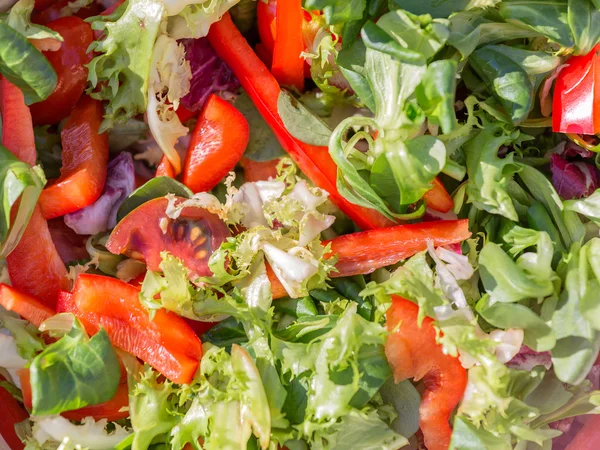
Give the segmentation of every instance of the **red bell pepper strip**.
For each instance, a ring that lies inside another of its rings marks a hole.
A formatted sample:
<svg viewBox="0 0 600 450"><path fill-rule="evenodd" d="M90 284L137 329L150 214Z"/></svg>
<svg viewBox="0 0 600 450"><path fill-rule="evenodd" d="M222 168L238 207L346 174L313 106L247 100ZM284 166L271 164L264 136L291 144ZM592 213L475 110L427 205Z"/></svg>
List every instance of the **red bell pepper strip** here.
<svg viewBox="0 0 600 450"><path fill-rule="evenodd" d="M231 104L212 93L203 108L195 128L192 134L185 161L182 179L184 184L191 189L194 193L210 191L233 169L243 155L249 140L249 126L244 116Z"/></svg>
<svg viewBox="0 0 600 450"><path fill-rule="evenodd" d="M24 449L24 445L16 434L15 425L25 420L30 416L28 414L19 403L7 390L0 386L0 436L4 439L10 450L20 450ZM5 381L4 377L0 376L0 381Z"/></svg>
<svg viewBox="0 0 600 450"><path fill-rule="evenodd" d="M163 156L158 166L157 167L155 175L156 177L165 176L172 178L175 178L176 176L175 172L173 167L166 156Z"/></svg>
<svg viewBox="0 0 600 450"><path fill-rule="evenodd" d="M453 200L446 190L444 186L439 179L436 177L433 182L433 186L430 190L425 193L424 198L427 207L439 212L446 213L450 211L454 206Z"/></svg>
<svg viewBox="0 0 600 450"><path fill-rule="evenodd" d="M62 154L63 162L60 178L50 183L42 192L39 201L44 217L48 219L64 215L83 208L93 203L101 194L106 178L108 159L108 135L104 133L98 133L103 116L103 108L100 102L84 95L71 114L61 133L63 148Z"/></svg>
<svg viewBox="0 0 600 450"><path fill-rule="evenodd" d="M96 421L104 419L111 421L121 420L130 416L127 408L129 404L127 383L121 383L118 387L116 394L111 400L97 405L91 405L78 409L61 413L62 416L70 420L77 421L81 421L87 417L92 417ZM31 410L32 406L32 399L29 369L23 369L18 372L21 385L21 389L23 396L23 402L27 408Z"/></svg>
<svg viewBox="0 0 600 450"><path fill-rule="evenodd" d="M280 161L278 158L270 161L261 162L255 161L242 157L240 161L240 164L244 171L244 178L246 182L266 181L277 176L277 167Z"/></svg>
<svg viewBox="0 0 600 450"><path fill-rule="evenodd" d="M217 55L231 68L243 87L274 132L283 147L297 163L304 174L317 186L327 191L332 201L359 226L363 229L371 229L394 225L394 222L388 219L377 211L352 204L339 193L336 186L337 167L329 155L328 148L305 144L294 138L286 129L278 113L277 104L280 92L279 84L256 55L233 23L227 12L221 20L211 26L208 38Z"/></svg>
<svg viewBox="0 0 600 450"><path fill-rule="evenodd" d="M554 132L594 135L600 132L600 43L587 55L573 56L567 60L567 67L561 70L556 79L554 89L552 109L552 127Z"/></svg>
<svg viewBox="0 0 600 450"><path fill-rule="evenodd" d="M10 151L17 157L24 162L32 166L36 164L37 155L36 151L32 120L29 110L25 103L24 97L20 89L12 84L7 80L0 77L0 111L2 119L2 145Z"/></svg>
<svg viewBox="0 0 600 450"><path fill-rule="evenodd" d="M25 231L16 248L7 256L8 270L13 286L21 292L34 296L50 307L54 306L59 290L68 288L67 271L52 241L48 226L41 213L40 208L36 206ZM2 115L2 142L5 147L21 160L31 165L35 164L37 156L35 146L31 115L29 109L25 104L23 95L19 89L4 79L0 79L0 111Z"/></svg>
<svg viewBox="0 0 600 450"><path fill-rule="evenodd" d="M429 240L437 247L458 243L468 239L471 235L468 228L468 220L449 220L401 225L393 227L366 231L339 236L329 241L324 241L323 245L331 245L331 256L336 255L338 259L336 266L337 272L329 273L330 277L340 277L371 273L375 270L396 263L427 249L427 244ZM274 274L268 272L274 299L286 295L285 291Z"/></svg>
<svg viewBox="0 0 600 450"><path fill-rule="evenodd" d="M452 431L448 422L451 414L462 398L467 384L467 374L457 358L444 354L441 346L436 341L436 331L430 318L425 318L419 327L417 320L419 306L410 301L398 296L392 296L392 305L387 314L386 326L390 334L385 346L385 352L396 382L411 378L417 381L424 378L424 389L419 410L421 428L427 450L448 450Z"/></svg>
<svg viewBox="0 0 600 450"><path fill-rule="evenodd" d="M276 22L277 38L275 39L271 71L276 79L281 85L292 86L301 91L304 89L304 59L301 55L305 48L303 36L303 24L304 18L301 0L277 1L276 12Z"/></svg>
<svg viewBox="0 0 600 450"><path fill-rule="evenodd" d="M39 328L42 323L49 318L55 315L55 311L51 308L41 302L36 298L30 295L20 292L15 288L2 283L0 286L0 305L9 311L12 311L18 314L24 319L30 322Z"/></svg>
<svg viewBox="0 0 600 450"><path fill-rule="evenodd" d="M257 5L257 27L261 43L264 50L271 58L274 51L277 32L277 23L276 19L277 9L277 0L269 0L267 1L260 1Z"/></svg>
<svg viewBox="0 0 600 450"><path fill-rule="evenodd" d="M30 106L34 124L39 125L44 124L56 124L68 116L83 94L87 83L88 70L86 66L92 59L92 53L86 53L88 48L95 38L90 25L77 17L70 16L57 19L47 23L47 27L57 32L64 38L58 50L43 52L57 73L58 80L55 90L47 99Z"/></svg>

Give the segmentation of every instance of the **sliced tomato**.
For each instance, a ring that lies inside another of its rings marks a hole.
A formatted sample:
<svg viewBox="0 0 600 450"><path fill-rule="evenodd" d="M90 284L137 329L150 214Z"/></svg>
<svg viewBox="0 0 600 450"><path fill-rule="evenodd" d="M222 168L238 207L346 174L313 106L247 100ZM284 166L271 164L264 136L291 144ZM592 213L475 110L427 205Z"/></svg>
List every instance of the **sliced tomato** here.
<svg viewBox="0 0 600 450"><path fill-rule="evenodd" d="M267 68L257 56L233 23L227 12L221 20L211 26L208 38L217 55L230 67L257 108L274 132L283 147L295 161L306 176L317 186L327 191L332 201L362 229L369 229L390 226L395 223L375 210L354 205L343 197L337 189L337 167L331 158L327 147L312 146L298 141L288 132L278 113L277 103L281 91L279 85Z"/></svg>
<svg viewBox="0 0 600 450"><path fill-rule="evenodd" d="M591 135L600 133L600 43L588 55L572 56L567 61L567 67L563 68L558 74L554 88L552 111L552 127L554 132Z"/></svg>
<svg viewBox="0 0 600 450"><path fill-rule="evenodd" d="M278 158L270 161L261 162L255 161L242 157L240 164L244 171L244 178L246 182L266 181L277 176L277 167L280 161Z"/></svg>
<svg viewBox="0 0 600 450"><path fill-rule="evenodd" d="M172 178L175 178L176 176L175 172L173 167L166 156L163 156L158 166L157 167L155 175L156 177L165 176Z"/></svg>
<svg viewBox="0 0 600 450"><path fill-rule="evenodd" d="M0 303L6 310L15 312L23 318L38 327L47 319L55 315L55 311L41 302L36 298L30 295L20 292L15 288L2 283L0 286Z"/></svg>
<svg viewBox="0 0 600 450"><path fill-rule="evenodd" d="M424 197L427 207L440 212L446 213L450 211L454 206L453 200L446 190L444 186L439 179L436 177L433 182L433 186L430 190L425 193Z"/></svg>
<svg viewBox="0 0 600 450"><path fill-rule="evenodd" d="M245 118L234 106L212 93L202 110L198 121L192 134L186 157L183 175L183 183L196 193L210 191L233 169L243 155L249 140L249 126Z"/></svg>
<svg viewBox="0 0 600 450"><path fill-rule="evenodd" d="M0 77L0 112L2 120L2 145L12 152L16 157L30 165L35 165L37 157L32 121L29 109L25 103L24 97L20 89L4 78Z"/></svg>
<svg viewBox="0 0 600 450"><path fill-rule="evenodd" d="M139 289L114 278L83 274L78 277L72 296L66 293L60 295L57 308L59 312L70 312L80 319L89 334L95 334L101 327L105 329L112 343L146 362L173 382L184 384L191 381L198 367L201 356L201 343L197 336L178 315L161 310L157 311L153 320L149 319L148 312L144 310L139 303Z"/></svg>
<svg viewBox="0 0 600 450"><path fill-rule="evenodd" d="M62 416L70 420L77 421L81 421L88 417L92 417L96 421L104 419L111 421L126 419L129 415L127 408L129 404L128 391L127 383L121 383L118 387L116 394L111 400L100 404L88 406L78 409L61 413ZM21 389L23 396L23 401L26 407L31 410L32 406L32 399L29 369L21 369L18 373L21 385Z"/></svg>
<svg viewBox="0 0 600 450"><path fill-rule="evenodd" d="M276 9L276 36L273 53L273 59L271 70L275 78L281 85L292 86L301 91L304 89L304 67L305 63L304 59L301 55L305 48L303 33L303 27L304 17L301 0L288 0L277 2Z"/></svg>
<svg viewBox="0 0 600 450"><path fill-rule="evenodd" d="M398 296L392 296L392 305L387 314L387 328L390 333L385 348L386 356L394 374L395 381L399 382L405 379L424 380L425 389L422 396L419 412L420 418L420 426L427 450L448 450L452 432L449 423L450 416L464 394L467 382L467 374L457 358L444 354L441 346L436 341L436 331L430 318L425 318L420 327L417 322L418 306L412 302Z"/></svg>
<svg viewBox="0 0 600 450"><path fill-rule="evenodd" d="M27 419L29 416L27 412L19 403L7 390L0 386L0 435L9 447L10 450L21 450L25 447L17 435L15 429L15 425ZM5 381L4 377L0 376L0 381Z"/></svg>
<svg viewBox="0 0 600 450"><path fill-rule="evenodd" d="M101 193L106 179L108 160L108 137L107 133L98 134L103 117L103 108L101 103L85 95L74 109L61 133L62 146L62 165L60 178L49 183L40 196L39 203L46 219L57 217L76 211L90 205L97 200Z"/></svg>
<svg viewBox="0 0 600 450"><path fill-rule="evenodd" d="M212 273L208 267L208 258L230 235L229 228L215 215L202 208L194 207L185 207L177 219L170 219L165 212L169 201L163 197L148 201L137 208L120 221L112 232L106 245L107 250L115 254L123 254L146 263L149 270L157 271L162 260L160 253L165 251L185 261L187 266L196 276L211 276Z"/></svg>
<svg viewBox="0 0 600 450"><path fill-rule="evenodd" d="M58 80L54 92L45 100L30 106L34 124L56 124L68 116L83 94L87 83L88 70L86 66L92 60L92 54L86 51L94 39L93 33L90 25L76 16L58 18L46 24L47 27L59 33L64 38L58 51L47 51L43 53L50 62L57 73Z"/></svg>

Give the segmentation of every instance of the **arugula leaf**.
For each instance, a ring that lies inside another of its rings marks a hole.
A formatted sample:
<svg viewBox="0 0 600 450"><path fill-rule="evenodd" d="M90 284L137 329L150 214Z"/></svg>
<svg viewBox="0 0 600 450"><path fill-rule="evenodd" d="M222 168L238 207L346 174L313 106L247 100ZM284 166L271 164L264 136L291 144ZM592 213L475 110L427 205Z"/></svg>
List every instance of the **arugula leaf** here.
<svg viewBox="0 0 600 450"><path fill-rule="evenodd" d="M444 133L450 133L454 128L456 123L455 104L457 64L454 60L440 60L432 63L428 66L422 80L416 90L416 96L419 104L428 118L429 122L435 125L439 125Z"/></svg>
<svg viewBox="0 0 600 450"><path fill-rule="evenodd" d="M0 48L0 74L22 90L27 106L42 101L48 97L54 91L57 81L56 72L48 60L30 43L28 39L6 23L0 22L0 41L4 43Z"/></svg>
<svg viewBox="0 0 600 450"><path fill-rule="evenodd" d="M507 145L517 138L518 132L509 130L502 123L490 123L463 147L467 158L467 168L468 178L466 190L469 202L479 208L494 214L498 214L514 221L518 221L518 216L507 188L513 174L518 171L518 167L513 161L513 153L508 154L505 158L498 158L498 151L502 145Z"/></svg>
<svg viewBox="0 0 600 450"><path fill-rule="evenodd" d="M106 131L116 123L124 123L135 115L146 111L148 100L148 82L153 48L165 11L165 5L159 0L129 0L108 16L98 16L88 19L92 24L92 29L103 31L103 38L93 42L89 49L97 54L88 66L88 79L92 86L89 94L96 99L108 101L100 132ZM100 88L97 92L96 87Z"/></svg>
<svg viewBox="0 0 600 450"><path fill-rule="evenodd" d="M84 328L78 320L74 319L71 331L56 342L52 344L33 359L31 366L32 414L37 416L55 414L108 401L115 395L120 380L120 368L117 356L105 331L101 330L91 338L88 338Z"/></svg>
<svg viewBox="0 0 600 450"><path fill-rule="evenodd" d="M126 200L122 203L117 212L117 222L121 221L124 217L136 208L146 202L153 199L166 196L168 194L173 194L180 197L189 198L194 194L186 186L174 179L166 176L162 176L153 178L132 192Z"/></svg>
<svg viewBox="0 0 600 450"><path fill-rule="evenodd" d="M575 44L568 21L568 6L567 1L557 0L550 1L542 0L505 0L500 3L499 8L500 15L506 20L524 27L534 30L565 47L572 48Z"/></svg>
<svg viewBox="0 0 600 450"><path fill-rule="evenodd" d="M38 166L32 167L21 161L0 144L0 201L3 212L0 216L0 259L5 258L17 245L27 225L35 207L40 194L45 184L45 178L43 172ZM17 214L11 222L11 208L20 200Z"/></svg>

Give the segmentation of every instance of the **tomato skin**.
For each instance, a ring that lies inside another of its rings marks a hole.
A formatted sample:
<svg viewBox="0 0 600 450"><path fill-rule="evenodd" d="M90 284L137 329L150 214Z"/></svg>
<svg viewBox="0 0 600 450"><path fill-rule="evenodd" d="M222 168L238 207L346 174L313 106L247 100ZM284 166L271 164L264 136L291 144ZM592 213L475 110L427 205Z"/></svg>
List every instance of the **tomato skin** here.
<svg viewBox="0 0 600 450"><path fill-rule="evenodd" d="M30 165L35 165L37 157L32 121L30 112L25 103L24 97L20 89L4 78L0 77L0 112L2 119L2 145L12 152L16 157Z"/></svg>
<svg viewBox="0 0 600 450"><path fill-rule="evenodd" d="M555 82L552 110L553 114L553 122L552 127L554 132L592 135L600 132L600 43L588 55L572 56L567 61L567 66L560 71Z"/></svg>
<svg viewBox="0 0 600 450"><path fill-rule="evenodd" d="M244 178L246 182L266 181L277 176L277 167L280 161L278 158L270 161L261 162L255 161L242 157L240 161L241 166L244 170Z"/></svg>
<svg viewBox="0 0 600 450"><path fill-rule="evenodd" d="M420 427L423 433L427 450L448 450L452 431L448 422L451 414L462 398L467 384L467 374L457 358L444 354L441 346L436 341L436 332L431 318L425 318L419 328L417 320L419 307L412 302L398 296L392 296L392 305L387 314L387 329L391 333L385 345L386 356L392 368L396 382L411 378L418 381L423 378L425 387L419 409L420 419Z"/></svg>
<svg viewBox="0 0 600 450"><path fill-rule="evenodd" d="M235 166L242 156L249 140L249 127L245 118L234 106L217 96L212 94L208 99L201 112L195 128L192 134L186 157L183 174L183 183L195 193L208 191L215 187Z"/></svg>
<svg viewBox="0 0 600 450"><path fill-rule="evenodd" d="M52 21L66 16L65 15L64 8L68 8L70 1L68 0L57 0L43 8L37 8L37 1L36 6L31 18L32 22L38 24L45 25ZM93 2L88 6L77 10L72 16L84 19L100 14L103 10L103 8L99 3Z"/></svg>
<svg viewBox="0 0 600 450"><path fill-rule="evenodd" d="M68 116L83 94L87 83L88 69L84 66L92 60L92 53L86 53L89 46L95 39L90 25L77 17L72 16L57 19L47 23L47 27L59 33L64 39L59 50L42 52L54 67L58 77L57 85L53 93L46 100L31 105L31 112L34 125L47 124L56 124Z"/></svg>
<svg viewBox="0 0 600 450"><path fill-rule="evenodd" d="M303 33L303 27L304 17L301 0L287 0L278 2L276 8L276 28L277 32L273 52L273 60L271 70L274 76L280 84L294 87L300 91L304 89L304 67L305 63L304 59L301 55L305 48Z"/></svg>
<svg viewBox="0 0 600 450"><path fill-rule="evenodd" d="M277 32L277 23L276 19L277 9L277 0L268 0L268 2L260 1L257 5L257 15L258 31L261 43L269 54L273 54Z"/></svg>
<svg viewBox="0 0 600 450"><path fill-rule="evenodd" d="M144 261L150 270L157 271L162 260L160 255L161 251L167 251L174 256L186 261L188 269L198 276L212 276L207 261L212 253L230 234L229 230L219 218L202 208L192 207L185 207L176 221L167 217L165 213L168 203L167 199L163 197L151 200L141 205L119 222L112 232L106 245L107 250L115 254L124 254L134 259ZM193 236L189 227L181 228L185 221L194 222L200 230L200 234ZM163 220L167 220L166 229L173 232L164 233L160 225ZM190 241L182 242L182 238L188 236ZM172 233L177 235L175 240ZM188 230L189 234L183 235Z"/></svg>
<svg viewBox="0 0 600 450"><path fill-rule="evenodd" d="M25 420L30 416L28 414L19 403L7 390L0 386L0 419L0 436L4 439L10 450L22 450L24 445L16 434L14 425ZM4 377L0 376L0 381L5 381Z"/></svg>
<svg viewBox="0 0 600 450"><path fill-rule="evenodd" d="M317 186L327 191L330 195L330 199L359 226L363 229L369 229L390 226L395 223L374 210L357 206L345 199L337 190L337 167L329 155L328 148L309 145L296 140L287 130L278 113L277 102L281 91L279 85L267 68L257 56L231 20L230 14L226 13L219 22L212 25L208 35L211 45L219 57L230 67L257 108L274 132L282 146L296 162L304 174Z"/></svg>
<svg viewBox="0 0 600 450"><path fill-rule="evenodd" d="M433 186L430 190L425 193L424 197L427 207L439 212L446 213L450 211L454 206L453 200L446 190L444 186L439 179L436 177L433 182Z"/></svg>
<svg viewBox="0 0 600 450"><path fill-rule="evenodd" d="M39 328L42 322L55 315L55 311L41 302L36 298L27 294L20 292L15 288L2 283L0 286L0 304L7 310L12 311L18 314L24 319L30 322Z"/></svg>
<svg viewBox="0 0 600 450"><path fill-rule="evenodd" d="M47 185L40 196L39 204L46 219L58 217L83 208L95 202L102 192L106 178L108 159L108 133L98 133L103 116L103 107L101 103L85 95L74 109L61 133L63 163L60 177Z"/></svg>
<svg viewBox="0 0 600 450"><path fill-rule="evenodd" d="M111 400L100 404L87 406L82 408L61 413L61 416L74 421L81 421L87 417L93 417L96 421L104 419L111 421L121 420L127 418L130 413L126 410L121 412L121 408L125 408L129 405L128 392L128 388L126 383L121 383L118 387L116 394ZM30 378L30 373L29 369L21 369L18 373L21 384L21 389L25 406L30 410L32 407L32 400Z"/></svg>

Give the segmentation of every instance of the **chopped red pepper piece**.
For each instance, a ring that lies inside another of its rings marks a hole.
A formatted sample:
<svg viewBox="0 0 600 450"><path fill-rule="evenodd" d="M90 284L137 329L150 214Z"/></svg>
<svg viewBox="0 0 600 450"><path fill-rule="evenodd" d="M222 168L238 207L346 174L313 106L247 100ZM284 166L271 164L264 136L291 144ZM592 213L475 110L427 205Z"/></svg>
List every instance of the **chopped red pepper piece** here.
<svg viewBox="0 0 600 450"><path fill-rule="evenodd" d="M392 307L388 310L386 325L390 333L385 348L386 356L392 368L396 382L411 378L417 381L423 378L425 389L423 393L419 410L420 416L420 426L427 450L448 450L452 432L448 422L451 414L462 398L467 384L467 374L457 358L444 354L441 346L436 341L436 331L430 318L425 318L419 327L417 320L419 307L410 301L398 296L392 296Z"/></svg>
<svg viewBox="0 0 600 450"><path fill-rule="evenodd" d="M426 205L433 210L445 213L449 212L454 206L453 200L446 190L444 186L439 179L436 177L433 182L433 186L430 190L425 193L424 198Z"/></svg>
<svg viewBox="0 0 600 450"><path fill-rule="evenodd" d="M29 110L25 103L24 97L20 89L5 79L0 77L0 111L2 119L2 145L10 151L22 161L32 166L36 164L37 155L36 151L32 120Z"/></svg>
<svg viewBox="0 0 600 450"><path fill-rule="evenodd" d="M277 2L276 11L276 23L277 37L274 42L273 58L271 70L277 81L282 85L292 86L302 91L304 87L304 59L301 55L305 48L303 36L303 12L301 0L288 0Z"/></svg>
<svg viewBox="0 0 600 450"><path fill-rule="evenodd" d="M30 295L23 293L12 287L2 283L0 286L0 303L6 310L15 312L23 318L38 327L47 319L55 315L55 311L41 302L36 298Z"/></svg>
<svg viewBox="0 0 600 450"><path fill-rule="evenodd" d="M277 176L277 167L280 161L278 158L270 161L261 162L255 161L242 157L240 161L240 164L244 171L244 178L246 182L266 181Z"/></svg>
<svg viewBox="0 0 600 450"><path fill-rule="evenodd" d="M185 161L182 179L184 184L191 189L194 193L210 191L233 169L242 156L248 144L250 132L248 123L243 115L232 105L214 94L211 94L201 112L195 128L192 134Z"/></svg>
<svg viewBox="0 0 600 450"><path fill-rule="evenodd" d="M600 133L600 43L587 55L573 56L567 60L567 67L563 68L557 76L554 88L552 111L552 127L554 132L591 135Z"/></svg>
<svg viewBox="0 0 600 450"><path fill-rule="evenodd" d="M232 21L230 16L227 12L220 21L212 25L208 37L213 48L219 57L228 64L255 105L272 129L283 147L297 163L302 171L317 186L329 192L331 200L359 226L363 229L369 229L390 226L395 223L376 211L352 204L339 193L336 186L337 167L329 155L328 148L310 145L300 142L289 133L279 116L277 104L280 92L280 86L267 68L253 51Z"/></svg>
<svg viewBox="0 0 600 450"><path fill-rule="evenodd" d="M29 416L25 410L19 403L7 390L0 386L0 419L0 435L4 440L10 450L20 450L24 449L24 445L16 434L15 425L27 419ZM6 380L0 374L0 381Z"/></svg>
<svg viewBox="0 0 600 450"><path fill-rule="evenodd" d="M106 178L108 159L108 136L105 132L99 135L98 131L103 118L103 108L100 102L84 95L71 114L61 133L61 138L63 146L62 156L63 162L60 178L50 183L42 192L39 201L44 217L48 219L64 215L71 212L76 211L92 204L101 194Z"/></svg>
<svg viewBox="0 0 600 450"><path fill-rule="evenodd" d="M157 167L155 175L156 177L165 176L172 178L175 178L176 176L175 172L173 167L166 156L163 156L158 166Z"/></svg>

